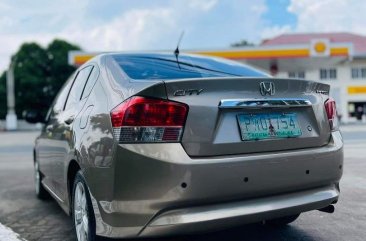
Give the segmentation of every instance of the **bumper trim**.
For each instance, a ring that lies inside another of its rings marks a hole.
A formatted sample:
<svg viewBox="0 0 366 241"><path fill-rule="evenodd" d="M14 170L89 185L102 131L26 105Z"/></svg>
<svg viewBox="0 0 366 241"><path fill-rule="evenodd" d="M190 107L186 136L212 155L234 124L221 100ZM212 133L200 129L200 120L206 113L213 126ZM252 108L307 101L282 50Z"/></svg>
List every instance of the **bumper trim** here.
<svg viewBox="0 0 366 241"><path fill-rule="evenodd" d="M331 186L282 195L238 202L213 205L168 211L160 215L151 221L148 227L166 226L198 223L216 220L249 216L260 216L260 214L280 212L288 210L290 215L297 212L302 212L321 208L327 206L332 202L338 198L339 192L334 185Z"/></svg>

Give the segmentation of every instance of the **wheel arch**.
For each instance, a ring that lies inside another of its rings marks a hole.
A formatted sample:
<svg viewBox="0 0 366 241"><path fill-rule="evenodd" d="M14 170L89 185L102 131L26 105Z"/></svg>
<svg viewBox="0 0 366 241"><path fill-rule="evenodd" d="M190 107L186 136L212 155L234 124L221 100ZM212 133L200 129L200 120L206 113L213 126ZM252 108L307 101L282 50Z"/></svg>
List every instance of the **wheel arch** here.
<svg viewBox="0 0 366 241"><path fill-rule="evenodd" d="M71 214L72 195L73 186L75 178L76 175L79 170L81 170L81 168L77 161L75 160L71 160L69 163L68 167L67 176L67 187L69 206L69 214Z"/></svg>

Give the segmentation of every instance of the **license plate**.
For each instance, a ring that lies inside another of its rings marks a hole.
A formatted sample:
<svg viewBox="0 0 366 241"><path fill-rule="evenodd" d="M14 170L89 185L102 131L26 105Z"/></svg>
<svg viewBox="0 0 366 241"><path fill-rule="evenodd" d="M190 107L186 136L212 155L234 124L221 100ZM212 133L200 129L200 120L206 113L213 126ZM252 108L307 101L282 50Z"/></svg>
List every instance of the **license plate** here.
<svg viewBox="0 0 366 241"><path fill-rule="evenodd" d="M254 140L258 140L278 138L289 138L298 137L302 135L302 133L295 113L288 113L284 114L276 113L269 114L241 114L237 115L239 125L241 134L241 138L243 141Z"/></svg>

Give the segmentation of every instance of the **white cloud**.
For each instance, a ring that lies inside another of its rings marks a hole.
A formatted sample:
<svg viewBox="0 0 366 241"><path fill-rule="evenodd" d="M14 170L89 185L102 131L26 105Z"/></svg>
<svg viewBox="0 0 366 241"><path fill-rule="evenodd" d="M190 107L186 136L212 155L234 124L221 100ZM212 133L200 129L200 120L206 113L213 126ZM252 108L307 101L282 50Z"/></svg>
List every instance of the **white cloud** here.
<svg viewBox="0 0 366 241"><path fill-rule="evenodd" d="M264 28L261 34L261 39L264 40L269 38L273 38L274 37L282 34L291 32L292 31L292 27L289 25L285 25L281 26L276 25L276 26Z"/></svg>
<svg viewBox="0 0 366 241"><path fill-rule="evenodd" d="M268 9L267 5L263 4L254 4L256 5L251 5L250 8L251 12L255 14L261 15L267 12L268 10Z"/></svg>
<svg viewBox="0 0 366 241"><path fill-rule="evenodd" d="M366 34L366 18L363 16L366 11L366 2L355 0L291 0L287 10L290 13L294 14L297 18L297 22L294 27L289 24L270 26L264 28L261 33L261 38L265 39L274 37L284 33L299 32L351 32L361 34Z"/></svg>
<svg viewBox="0 0 366 241"><path fill-rule="evenodd" d="M366 8L366 2L357 0L292 0L287 10L291 13L297 15L298 21L295 30L297 32L319 32L326 31L324 32L345 31L366 34L366 20L365 16Z"/></svg>
<svg viewBox="0 0 366 241"><path fill-rule="evenodd" d="M4 2L0 2L0 11L8 11L10 9L12 8L8 5L8 4Z"/></svg>
<svg viewBox="0 0 366 241"><path fill-rule="evenodd" d="M2 0L2 5L0 5L0 16L7 20L11 19L11 24L8 24L6 27L0 28L0 34L13 34L36 33L55 33L62 30L65 26L77 22L86 21L83 19L84 15L85 9L89 0L80 0L76 1L72 0L54 1L41 0L35 1L22 1ZM0 19L0 27L4 21Z"/></svg>
<svg viewBox="0 0 366 241"><path fill-rule="evenodd" d="M185 29L186 33L181 45L184 49L197 48L221 48L241 39L246 39L252 42L258 42L264 25L261 16L267 9L264 0L253 1L249 0L228 0L224 1L212 0L174 0L170 1L158 0L153 3L147 0L138 3L127 1L116 1L109 4L102 2L87 0L60 0L50 1L46 0L30 1L21 4L17 1L11 0L2 0L0 4L0 73L9 65L10 55L14 54L22 43L33 41L45 46L55 38L61 38L79 45L84 49L90 51L147 50L174 49L181 31Z"/></svg>
<svg viewBox="0 0 366 241"><path fill-rule="evenodd" d="M0 29L8 28L14 25L14 23L13 19L7 16L0 16Z"/></svg>
<svg viewBox="0 0 366 241"><path fill-rule="evenodd" d="M25 42L36 42L44 46L52 40L54 36L53 35L45 34L40 35L36 36L30 34L18 35L6 34L2 34L0 40L0 74L2 74L2 71L6 69L8 67L10 59L10 56L16 52L21 44Z"/></svg>
<svg viewBox="0 0 366 241"><path fill-rule="evenodd" d="M20 2L11 0L2 0L0 3L0 74L9 66L10 56L16 52L22 43L27 42L36 42L44 46L48 44L57 35L62 35L61 32L64 31L64 27L81 20L83 16L81 10L86 7L87 0L73 1L75 0L64 0L61 5L59 1L49 1L45 0Z"/></svg>
<svg viewBox="0 0 366 241"><path fill-rule="evenodd" d="M46 46L54 37L63 38L76 44L89 51L106 51L154 49L173 49L182 30L187 30L181 45L184 49L195 48L224 48L232 43L243 39L258 43L261 39L273 37L280 34L288 32L348 31L366 34L366 19L363 15L366 10L366 2L357 0L291 0L287 11L297 16L297 22L293 28L291 23L274 26L262 17L269 10L264 0L253 1L249 0L202 0L157 0L153 3L147 0L135 1L111 1L107 3L102 1L80 0L60 0L50 1L46 0L30 1L1 0L0 5L0 73L8 66L9 56L17 51L21 43L32 40Z"/></svg>
<svg viewBox="0 0 366 241"><path fill-rule="evenodd" d="M205 1L199 0L189 0L188 3L189 7L193 8L194 9L199 9L204 11L208 11L214 7L217 4L218 0L203 0Z"/></svg>
<svg viewBox="0 0 366 241"><path fill-rule="evenodd" d="M0 5L0 73L9 65L10 56L15 53L21 44L25 42L37 42L44 46L55 38L61 38L79 45L85 50L96 51L111 51L141 49L148 46L158 36L170 31L175 26L175 22L172 16L172 8L139 9L127 11L113 18L112 20L93 25L87 18L83 19L85 15L85 1L81 1L77 6L73 5L73 10L68 11L68 7L64 5L57 8L56 4L47 5L46 9L38 10L27 9L21 12L22 17L15 10L13 5L11 9L6 15L2 15L5 5Z"/></svg>
<svg viewBox="0 0 366 241"><path fill-rule="evenodd" d="M175 24L172 15L172 10L167 8L158 8L154 9L150 9L132 10L119 17L117 17L110 22L96 26L85 31L80 24L73 25L61 33L60 36L68 39L76 43L82 43L82 45L85 49L95 51L112 51L138 49L148 46L151 41L157 35L164 34L164 32L174 28Z"/></svg>

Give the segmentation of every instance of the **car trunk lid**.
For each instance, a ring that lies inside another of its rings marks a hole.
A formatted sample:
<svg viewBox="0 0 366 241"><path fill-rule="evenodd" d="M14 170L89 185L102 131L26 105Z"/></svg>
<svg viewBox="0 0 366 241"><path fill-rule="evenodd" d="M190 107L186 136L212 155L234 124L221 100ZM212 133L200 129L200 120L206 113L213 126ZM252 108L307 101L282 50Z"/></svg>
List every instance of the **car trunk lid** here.
<svg viewBox="0 0 366 241"><path fill-rule="evenodd" d="M228 155L315 147L327 144L329 140L330 130L328 120L324 108L324 102L328 97L329 85L304 80L290 79L225 77L225 78L187 79L165 81L168 99L188 104L189 110L181 143L189 156L207 156ZM289 138L285 135L269 136L271 126L280 133L287 123L277 130L278 124L277 120L287 122L288 126L295 125L295 129ZM267 125L267 129L259 127L261 119L265 122L262 127ZM247 120L249 125L244 125ZM255 135L259 136L257 140Z"/></svg>

